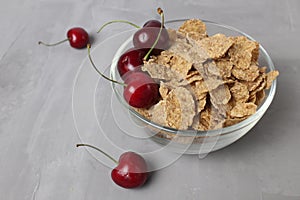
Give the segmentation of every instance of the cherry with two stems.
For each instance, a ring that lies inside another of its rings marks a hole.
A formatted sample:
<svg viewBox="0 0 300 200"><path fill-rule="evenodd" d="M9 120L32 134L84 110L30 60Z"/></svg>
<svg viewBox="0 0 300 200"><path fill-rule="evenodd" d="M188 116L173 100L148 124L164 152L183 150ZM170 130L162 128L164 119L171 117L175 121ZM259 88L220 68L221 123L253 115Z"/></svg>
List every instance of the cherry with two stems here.
<svg viewBox="0 0 300 200"><path fill-rule="evenodd" d="M111 172L111 177L114 182L118 185L124 188L134 188L142 186L146 181L148 177L148 171L146 162L143 157L136 153L130 151L123 153L120 157L118 161L109 155L107 153L96 147L88 144L77 144L76 147L84 146L92 148L100 152L110 159L117 165Z"/></svg>
<svg viewBox="0 0 300 200"><path fill-rule="evenodd" d="M120 75L124 81L124 83L119 82L111 79L107 77L99 71L93 62L90 53L90 47L88 44L88 50L89 58L95 70L104 78L115 83L120 84L124 86L123 95L126 102L131 106L137 108L148 108L155 104L159 99L159 88L157 83L148 75L146 73L140 72L140 67L143 63L144 60L147 60L153 50L157 50L157 46L160 48L167 48L169 45L169 39L167 31L163 28L164 26L164 14L162 9L158 8L157 10L161 17L162 21L161 23L155 20L151 20L145 23L143 28L142 28L134 34L133 41L135 48L127 51L119 58L117 66ZM112 21L105 24L100 28L98 32L100 32L103 28L109 24L119 22L128 23L138 28L138 26L130 22L122 20L121 21ZM150 39L144 43L143 37ZM142 54L147 51L148 51L146 55ZM160 28L156 27L160 25ZM141 37L137 39L136 37Z"/></svg>
<svg viewBox="0 0 300 200"><path fill-rule="evenodd" d="M85 48L89 42L89 36L87 32L87 31L80 27L76 27L69 29L67 33L67 38L63 40L53 44L48 44L41 41L38 42L38 44L41 44L47 46L55 46L65 42L69 41L70 45L74 48L79 49Z"/></svg>
<svg viewBox="0 0 300 200"><path fill-rule="evenodd" d="M128 75L129 72L140 71L140 66L143 65L143 61L148 59L149 55L156 55L160 53L164 48L168 48L169 44L169 37L167 32L164 26L164 20L163 11L160 9L158 9L162 19L162 23L157 20L150 20L145 23L141 29L134 34L133 41L135 47L128 50L123 54L121 56L118 61L117 68L121 77L124 81L124 75ZM129 22L124 20L120 21L116 20L117 21L112 21L105 24L101 27L99 31L100 31L107 25L113 23L119 22L128 23L138 28L138 26ZM145 37L148 41L144 41ZM152 45L150 49L149 45Z"/></svg>

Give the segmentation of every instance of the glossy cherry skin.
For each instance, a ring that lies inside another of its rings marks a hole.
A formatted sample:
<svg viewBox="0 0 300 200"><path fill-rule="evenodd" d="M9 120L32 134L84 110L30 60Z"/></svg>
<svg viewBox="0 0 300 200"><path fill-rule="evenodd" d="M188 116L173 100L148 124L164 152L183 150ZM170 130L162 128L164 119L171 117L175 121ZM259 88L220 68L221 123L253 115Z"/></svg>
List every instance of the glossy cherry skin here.
<svg viewBox="0 0 300 200"><path fill-rule="evenodd" d="M152 47L152 46L156 40L160 30L160 28L156 27L143 27L136 32L133 37L133 43L135 48L140 49L148 49ZM158 42L154 48L155 49L165 50L169 48L170 42L168 33L166 29L162 29L161 35L160 36Z"/></svg>
<svg viewBox="0 0 300 200"><path fill-rule="evenodd" d="M158 85L148 74L141 72L135 72L129 74L124 81L126 85L124 88L123 94L124 98L129 105L136 108L148 108L155 104L159 99L159 89Z"/></svg>
<svg viewBox="0 0 300 200"><path fill-rule="evenodd" d="M122 77L129 72L137 71L141 71L140 68L141 65L143 65L143 59L147 52L145 50L130 48L132 49L127 50L124 54L122 54L118 61L117 66L118 71L121 77Z"/></svg>
<svg viewBox="0 0 300 200"><path fill-rule="evenodd" d="M113 181L118 185L125 188L133 188L141 186L145 183L148 177L147 166L147 165L144 159L139 155L133 152L125 152L120 156L119 160L119 164L112 170L111 175Z"/></svg>
<svg viewBox="0 0 300 200"><path fill-rule="evenodd" d="M74 48L81 49L81 48L85 48L89 42L89 36L87 32L82 28L78 27L77 27L70 29L67 33L67 37L69 40L70 45Z"/></svg>
<svg viewBox="0 0 300 200"><path fill-rule="evenodd" d="M155 27L160 28L161 26L161 22L157 20L150 20L146 22L143 26L144 27ZM165 28L164 25L163 28Z"/></svg>

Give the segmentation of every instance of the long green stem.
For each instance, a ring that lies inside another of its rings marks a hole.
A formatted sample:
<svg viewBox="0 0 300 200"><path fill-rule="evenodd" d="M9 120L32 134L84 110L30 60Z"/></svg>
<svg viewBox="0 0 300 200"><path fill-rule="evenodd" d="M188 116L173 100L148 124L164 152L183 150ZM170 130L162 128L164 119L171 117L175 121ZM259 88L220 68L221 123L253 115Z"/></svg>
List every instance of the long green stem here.
<svg viewBox="0 0 300 200"><path fill-rule="evenodd" d="M161 26L157 37L154 43L148 52L144 57L143 60L147 60L152 51L157 44L161 35L162 30L164 25L164 14L162 9L160 8L158 8L157 11L161 16Z"/></svg>
<svg viewBox="0 0 300 200"><path fill-rule="evenodd" d="M103 73L99 71L97 67L95 65L91 57L90 48L90 44L87 45L88 52L88 56L91 63L93 67L99 75L100 75L104 78L112 82L119 84L123 86L127 86L126 84L119 82L115 80L111 79L103 74Z"/></svg>
<svg viewBox="0 0 300 200"><path fill-rule="evenodd" d="M39 46L41 44L45 46L54 46L58 45L67 41L69 41L68 37L67 39L65 39L56 43L52 44L48 44L41 41L38 42Z"/></svg>
<svg viewBox="0 0 300 200"><path fill-rule="evenodd" d="M110 21L102 25L100 28L97 32L97 33L101 32L102 29L108 25L114 23L125 23L130 25L136 28L141 28L141 27L133 23L126 20L112 20L114 21Z"/></svg>
<svg viewBox="0 0 300 200"><path fill-rule="evenodd" d="M102 150L94 146L87 144L76 144L76 147L84 146L92 148L100 152L110 159L111 160L116 164L118 165L119 162L108 154Z"/></svg>

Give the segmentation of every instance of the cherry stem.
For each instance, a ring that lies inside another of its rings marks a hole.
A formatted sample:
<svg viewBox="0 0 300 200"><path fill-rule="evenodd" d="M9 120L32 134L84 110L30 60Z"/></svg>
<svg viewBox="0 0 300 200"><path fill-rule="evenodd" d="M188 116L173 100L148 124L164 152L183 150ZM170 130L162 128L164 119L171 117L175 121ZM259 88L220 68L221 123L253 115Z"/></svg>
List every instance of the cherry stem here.
<svg viewBox="0 0 300 200"><path fill-rule="evenodd" d="M164 25L164 14L162 9L160 8L158 8L157 11L158 13L161 17L161 26L157 37L154 43L148 52L144 57L143 60L147 60L152 51L157 44L161 35L162 30Z"/></svg>
<svg viewBox="0 0 300 200"><path fill-rule="evenodd" d="M88 55L89 59L93 67L99 75L100 75L104 78L114 83L119 84L123 86L127 86L126 84L119 82L108 77L103 74L103 73L99 71L97 67L95 65L91 57L90 49L91 45L89 44L87 45Z"/></svg>
<svg viewBox="0 0 300 200"><path fill-rule="evenodd" d="M111 160L116 164L118 165L120 163L118 161L108 154L102 150L94 146L87 144L76 144L76 147L79 147L84 146L92 148L100 152L110 159Z"/></svg>
<svg viewBox="0 0 300 200"><path fill-rule="evenodd" d="M45 46L54 46L58 45L67 41L69 41L69 38L68 38L66 39L65 39L56 43L52 44L48 44L41 41L38 42L39 46L41 44Z"/></svg>
<svg viewBox="0 0 300 200"><path fill-rule="evenodd" d="M98 31L96 32L99 33L100 33L103 28L110 24L115 23L125 23L130 25L136 28L141 28L141 27L129 21L125 20L112 20L114 21L110 21L102 25Z"/></svg>

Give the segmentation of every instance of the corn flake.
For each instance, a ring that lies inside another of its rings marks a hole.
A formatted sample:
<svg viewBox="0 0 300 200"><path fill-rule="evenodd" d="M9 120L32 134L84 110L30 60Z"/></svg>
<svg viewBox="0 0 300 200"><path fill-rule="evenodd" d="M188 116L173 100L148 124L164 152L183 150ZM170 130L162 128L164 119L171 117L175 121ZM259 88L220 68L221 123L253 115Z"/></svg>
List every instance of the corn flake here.
<svg viewBox="0 0 300 200"><path fill-rule="evenodd" d="M256 94L258 92L265 89L266 87L267 82L266 77L266 75L264 75L264 77L260 83L254 90L250 91L250 95Z"/></svg>
<svg viewBox="0 0 300 200"><path fill-rule="evenodd" d="M168 86L163 82L161 81L160 83L159 92L162 98L165 99L166 99L167 96L170 90Z"/></svg>
<svg viewBox="0 0 300 200"><path fill-rule="evenodd" d="M263 73L264 74L260 74L254 81L242 81L240 82L244 84L247 85L248 91L253 91L257 89L262 83L265 79L266 75Z"/></svg>
<svg viewBox="0 0 300 200"><path fill-rule="evenodd" d="M208 90L209 91L213 90L220 86L221 85L225 84L224 83L224 81L220 79L217 79L213 77L205 77L207 78L203 79L203 81L205 85Z"/></svg>
<svg viewBox="0 0 300 200"><path fill-rule="evenodd" d="M223 78L227 78L231 77L231 71L233 67L233 63L229 60L224 59L220 59L215 61L215 65L211 66L209 66L208 71L211 75L219 76Z"/></svg>
<svg viewBox="0 0 300 200"><path fill-rule="evenodd" d="M242 69L247 69L254 60L255 64L258 58L259 49L259 45L257 42L249 40L244 36L238 36L236 37L231 37L234 41L234 43L228 52L230 59L237 68Z"/></svg>
<svg viewBox="0 0 300 200"><path fill-rule="evenodd" d="M200 20L198 19L191 19L186 21L179 27L178 31L184 34L189 34L193 33L194 34L196 33L200 35L206 35L206 24Z"/></svg>
<svg viewBox="0 0 300 200"><path fill-rule="evenodd" d="M173 70L169 67L168 66L155 63L155 60L151 60L151 61L144 64L142 68L142 70L148 72L152 78L158 79L166 81L170 81L177 82L181 81L184 77L183 78L180 74Z"/></svg>
<svg viewBox="0 0 300 200"><path fill-rule="evenodd" d="M224 121L224 117L220 116L218 112L214 107L210 106L206 106L205 108L196 119L196 121L194 121L193 128L200 130L206 131L207 130L211 130L219 128L221 128Z"/></svg>
<svg viewBox="0 0 300 200"><path fill-rule="evenodd" d="M259 70L258 66L254 65L251 65L249 68L245 69L241 69L234 66L232 70L232 74L238 79L244 81L254 81L259 75Z"/></svg>
<svg viewBox="0 0 300 200"><path fill-rule="evenodd" d="M232 95L235 100L235 101L240 102L246 102L249 98L249 93L247 85L244 84L239 82L235 82L233 86L233 87L230 88L230 91Z"/></svg>
<svg viewBox="0 0 300 200"><path fill-rule="evenodd" d="M241 118L242 117L249 116L255 113L256 111L257 105L256 105L253 103L243 103L237 102L235 106L230 112L230 116L233 118L237 117Z"/></svg>
<svg viewBox="0 0 300 200"><path fill-rule="evenodd" d="M266 80L267 80L266 85L266 89L269 89L271 87L272 83L276 78L279 74L280 73L276 70L274 71L269 71L271 72L267 73Z"/></svg>
<svg viewBox="0 0 300 200"><path fill-rule="evenodd" d="M248 103L253 103L257 105L256 102L256 98L257 100L256 95L256 93L252 94L252 92L249 96Z"/></svg>
<svg viewBox="0 0 300 200"><path fill-rule="evenodd" d="M256 93L256 95L255 104L259 106L263 101L265 99L266 93L265 95L265 90L262 90Z"/></svg>
<svg viewBox="0 0 300 200"><path fill-rule="evenodd" d="M197 113L199 113L205 108L207 101L206 99L207 95L208 94L204 93L202 98L197 100L196 102L197 106Z"/></svg>
<svg viewBox="0 0 300 200"><path fill-rule="evenodd" d="M211 103L212 101L213 105L218 105L222 104L224 105L228 103L231 98L231 94L228 86L226 85L222 85L217 88L209 92Z"/></svg>
<svg viewBox="0 0 300 200"><path fill-rule="evenodd" d="M163 51L158 57L157 55L157 60L156 62L161 65L164 65L169 67L174 71L181 75L182 77L186 77L186 76L191 68L192 67L192 63L187 62L185 59L180 56L168 51Z"/></svg>
<svg viewBox="0 0 300 200"><path fill-rule="evenodd" d="M166 120L167 116L166 109L166 101L164 100L162 100L160 101L149 110L149 111L151 114L151 119L153 122L164 126L165 124L166 126Z"/></svg>
<svg viewBox="0 0 300 200"><path fill-rule="evenodd" d="M188 128L193 122L193 120L195 113L195 103L193 97L190 92L190 91L185 88L181 87L178 87L173 90L171 90L166 99L166 109L167 115L166 120L169 127L183 130Z"/></svg>
<svg viewBox="0 0 300 200"><path fill-rule="evenodd" d="M192 84L191 83L191 88L193 92L193 93L195 96L196 100L202 99L204 94L207 95L205 94L209 91L204 81L202 80L198 81L197 81Z"/></svg>
<svg viewBox="0 0 300 200"><path fill-rule="evenodd" d="M238 123L246 119L248 117L243 117L239 118L229 118L225 119L225 121L223 125L223 126L227 127L225 126L230 126Z"/></svg>
<svg viewBox="0 0 300 200"><path fill-rule="evenodd" d="M203 80L203 78L199 73L198 71L190 71L186 77L186 80L188 84L191 84L197 81L199 81Z"/></svg>
<svg viewBox="0 0 300 200"><path fill-rule="evenodd" d="M216 34L212 36L211 37L205 38L199 41L199 45L205 50L210 58L217 59L223 57L228 50L233 44L234 41L230 38L229 38L222 34Z"/></svg>
<svg viewBox="0 0 300 200"><path fill-rule="evenodd" d="M141 115L146 118L151 119L152 116L149 110L144 108L134 108L136 112L137 112Z"/></svg>

